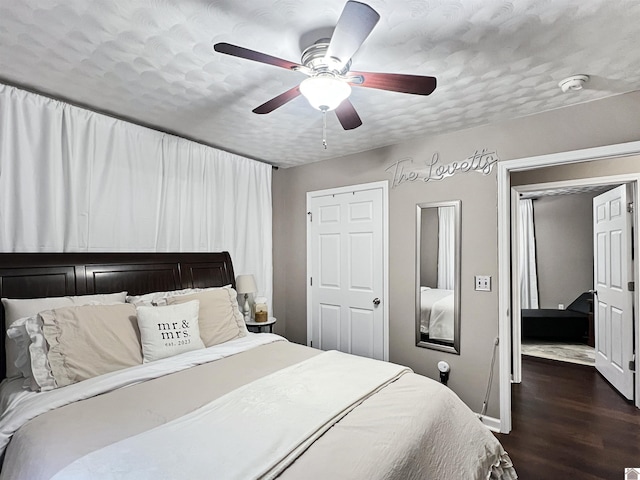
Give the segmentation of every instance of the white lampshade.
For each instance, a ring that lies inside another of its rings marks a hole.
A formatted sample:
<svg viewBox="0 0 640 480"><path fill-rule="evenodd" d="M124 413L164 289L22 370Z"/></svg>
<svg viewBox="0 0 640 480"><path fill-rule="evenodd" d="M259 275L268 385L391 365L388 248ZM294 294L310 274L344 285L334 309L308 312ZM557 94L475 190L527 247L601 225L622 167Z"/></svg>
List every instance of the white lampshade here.
<svg viewBox="0 0 640 480"><path fill-rule="evenodd" d="M257 292L257 288L255 278L253 274L249 274L247 275L241 275L237 276L236 281L236 289L239 294L245 294Z"/></svg>
<svg viewBox="0 0 640 480"><path fill-rule="evenodd" d="M342 101L349 97L351 90L350 85L344 81L329 75L320 75L305 79L300 85L300 91L314 108L320 110L331 111L338 107Z"/></svg>

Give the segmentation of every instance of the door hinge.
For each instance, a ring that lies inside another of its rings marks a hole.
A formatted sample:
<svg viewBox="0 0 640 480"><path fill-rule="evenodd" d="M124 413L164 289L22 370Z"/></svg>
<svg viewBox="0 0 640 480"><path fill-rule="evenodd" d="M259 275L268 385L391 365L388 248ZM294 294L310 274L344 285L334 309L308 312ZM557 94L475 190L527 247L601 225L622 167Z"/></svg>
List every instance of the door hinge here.
<svg viewBox="0 0 640 480"><path fill-rule="evenodd" d="M313 347L313 342L311 339L310 343L310 347Z"/></svg>
<svg viewBox="0 0 640 480"><path fill-rule="evenodd" d="M312 277L310 277L310 286L312 286Z"/></svg>
<svg viewBox="0 0 640 480"><path fill-rule="evenodd" d="M627 206L627 210L629 213L633 213L634 211L634 204L633 202L629 202Z"/></svg>
<svg viewBox="0 0 640 480"><path fill-rule="evenodd" d="M629 370L635 372L636 367L635 366L635 356L634 354L634 359L630 361L629 362Z"/></svg>
<svg viewBox="0 0 640 480"><path fill-rule="evenodd" d="M628 282L628 291L633 292L635 291L635 281L630 281L632 282Z"/></svg>
<svg viewBox="0 0 640 480"><path fill-rule="evenodd" d="M307 213L308 217L310 222L312 222L313 216L311 211L310 211L308 212Z"/></svg>

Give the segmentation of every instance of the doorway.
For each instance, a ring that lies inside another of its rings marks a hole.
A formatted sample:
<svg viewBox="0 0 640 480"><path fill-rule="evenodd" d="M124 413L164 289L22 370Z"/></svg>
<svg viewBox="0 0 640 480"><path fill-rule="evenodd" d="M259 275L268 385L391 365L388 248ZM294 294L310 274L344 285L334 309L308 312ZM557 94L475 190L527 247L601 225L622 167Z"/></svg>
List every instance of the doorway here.
<svg viewBox="0 0 640 480"><path fill-rule="evenodd" d="M545 185L519 185L511 188L517 193L512 209L512 221L519 225L514 239L513 260L513 318L514 383L519 383L521 361L514 356L519 350L525 354L595 366L605 379L625 398L633 400L634 368L628 364L634 360L633 295L629 288L633 281L632 229L631 200L633 196L633 184L592 184L574 185L571 181ZM538 215L528 215L527 207L534 213L533 198L541 208Z"/></svg>
<svg viewBox="0 0 640 480"><path fill-rule="evenodd" d="M514 351L518 349L517 342L521 340L521 353L525 355L590 366L595 366L595 323L593 311L593 284L594 253L593 230L593 199L604 192L613 189L612 185L560 185L523 184L511 187L515 191L512 222L519 226L514 239L513 264L519 271L514 273L515 293L520 301L519 308L514 304L513 322L518 325L513 334ZM514 373L514 383L519 383L520 377Z"/></svg>
<svg viewBox="0 0 640 480"><path fill-rule="evenodd" d="M531 334L537 325L543 324L545 329L553 329L561 335L579 337L583 334L575 331L589 321L594 352L594 363L597 369L618 392L630 401L634 399L634 359L633 294L628 288L633 281L632 234L632 217L631 210L636 182L624 183L604 177L535 185L512 186L512 224L520 225L520 205L527 200L521 200L526 192L548 192L560 194L577 190L600 189L599 195L593 197L593 230L587 235L593 246L592 253L594 260L589 290L583 283L583 292L572 304L593 302L591 308L582 308L556 309L528 310L520 302L527 290L520 287L529 280L522 272L527 270L521 261L522 252L519 246L526 242L521 228L512 228L514 246L512 253L512 327L513 383L519 383L521 379L522 338ZM592 316L585 318L584 312L589 312ZM537 328L537 334L547 333ZM558 260L558 267L562 268L562 262Z"/></svg>
<svg viewBox="0 0 640 480"><path fill-rule="evenodd" d="M512 355L512 329L518 327L516 322L512 328L513 313L518 310L512 303L514 286L512 280L512 255L511 240L514 226L511 220L511 206L512 202L511 179L512 175L522 172L555 167L562 168L576 164L582 164L579 176L563 170L564 180L571 180L577 184L610 183L634 183L636 187L633 194L632 202L638 206L638 191L637 186L640 179L640 142L629 143L499 162L497 175L498 185L498 256L500 281L498 290L499 304L500 370L500 431L507 434L511 429L511 383L519 367L520 351ZM638 308L633 315L635 345L640 344L640 323L638 319ZM635 405L640 408L640 381L634 384ZM640 262L635 262L633 273L635 279L640 277ZM633 213L634 224L640 225L640 215L636 207ZM637 289L633 293L634 305L640 305ZM634 235L634 250L638 252L638 235ZM606 162L614 162L613 166Z"/></svg>
<svg viewBox="0 0 640 480"><path fill-rule="evenodd" d="M384 181L307 193L307 276L307 345L325 350L332 349L387 361L389 357L388 299L388 182Z"/></svg>

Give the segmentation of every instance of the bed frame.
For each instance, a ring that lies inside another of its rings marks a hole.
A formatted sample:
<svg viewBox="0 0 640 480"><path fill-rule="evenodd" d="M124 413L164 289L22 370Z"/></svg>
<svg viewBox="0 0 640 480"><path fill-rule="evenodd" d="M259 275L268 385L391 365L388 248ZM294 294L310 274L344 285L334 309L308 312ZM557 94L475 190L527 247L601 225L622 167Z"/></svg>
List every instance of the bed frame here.
<svg viewBox="0 0 640 480"><path fill-rule="evenodd" d="M589 292L584 292L569 305L566 310L552 309L523 309L521 313L523 338L538 338L550 340L559 340L579 342L583 342L590 346L595 346L593 310L593 294Z"/></svg>
<svg viewBox="0 0 640 480"><path fill-rule="evenodd" d="M235 288L235 278L231 258L228 252L214 253L0 253L0 298L31 298L110 293L126 291L132 296L157 291L168 291L177 289L231 285ZM6 370L5 342L0 340L0 378L5 378ZM0 331L5 333L4 309L0 305Z"/></svg>

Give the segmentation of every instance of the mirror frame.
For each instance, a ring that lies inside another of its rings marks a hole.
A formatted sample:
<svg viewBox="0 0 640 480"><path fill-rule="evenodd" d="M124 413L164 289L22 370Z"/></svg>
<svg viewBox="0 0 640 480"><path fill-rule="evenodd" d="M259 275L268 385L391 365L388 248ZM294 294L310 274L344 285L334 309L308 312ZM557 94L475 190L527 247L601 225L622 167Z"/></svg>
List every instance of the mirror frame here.
<svg viewBox="0 0 640 480"><path fill-rule="evenodd" d="M460 355L460 314L461 266L461 200L419 203L416 206L416 261L415 292L415 319L416 346ZM455 216L455 245L454 249L456 256L454 262L454 266L456 274L454 285L454 340L452 345L422 340L420 330L421 296L420 284L421 282L421 240L422 218L422 209L428 208L447 207L454 206Z"/></svg>

